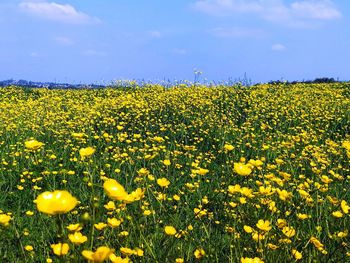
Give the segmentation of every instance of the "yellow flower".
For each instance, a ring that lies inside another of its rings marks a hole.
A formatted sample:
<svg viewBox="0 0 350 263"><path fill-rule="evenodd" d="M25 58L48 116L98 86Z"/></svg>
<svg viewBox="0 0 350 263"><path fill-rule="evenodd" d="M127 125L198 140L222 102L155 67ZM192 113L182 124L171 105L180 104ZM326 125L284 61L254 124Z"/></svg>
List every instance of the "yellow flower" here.
<svg viewBox="0 0 350 263"><path fill-rule="evenodd" d="M278 192L279 198L283 201L285 201L291 198L292 197L292 193L288 192L289 191L277 189L277 194Z"/></svg>
<svg viewBox="0 0 350 263"><path fill-rule="evenodd" d="M176 258L175 261L175 263L184 263L185 262L183 258Z"/></svg>
<svg viewBox="0 0 350 263"><path fill-rule="evenodd" d="M95 150L96 149L92 147L89 147L85 148L81 148L79 151L79 153L82 158L89 157L94 154Z"/></svg>
<svg viewBox="0 0 350 263"><path fill-rule="evenodd" d="M142 169L139 169L137 173L138 173L139 176L145 176L151 173L145 168L140 168Z"/></svg>
<svg viewBox="0 0 350 263"><path fill-rule="evenodd" d="M241 263L264 263L264 261L257 257L253 258L247 258L249 257L243 258L242 256L241 261Z"/></svg>
<svg viewBox="0 0 350 263"><path fill-rule="evenodd" d="M341 208L344 214L348 214L350 210L350 207L345 200L342 200L341 203Z"/></svg>
<svg viewBox="0 0 350 263"><path fill-rule="evenodd" d="M348 236L348 231L347 230L343 232L339 232L337 235L337 237L342 238L344 238Z"/></svg>
<svg viewBox="0 0 350 263"><path fill-rule="evenodd" d="M239 175L243 176L247 176L251 174L252 173L252 169L251 169L250 165L249 165L242 163L234 163L234 171Z"/></svg>
<svg viewBox="0 0 350 263"><path fill-rule="evenodd" d="M343 147L347 150L350 150L350 141L343 141L342 146Z"/></svg>
<svg viewBox="0 0 350 263"><path fill-rule="evenodd" d="M172 226L165 226L164 230L167 235L175 235L177 232L177 230Z"/></svg>
<svg viewBox="0 0 350 263"><path fill-rule="evenodd" d="M123 255L129 256L134 254L134 250L131 249L126 247L122 247L121 246L120 251Z"/></svg>
<svg viewBox="0 0 350 263"><path fill-rule="evenodd" d="M53 253L58 256L66 255L68 253L69 249L69 247L67 243L59 243L57 244L52 244L51 247L53 249Z"/></svg>
<svg viewBox="0 0 350 263"><path fill-rule="evenodd" d="M302 257L302 253L296 250L297 249L292 249L292 254L296 260L300 260Z"/></svg>
<svg viewBox="0 0 350 263"><path fill-rule="evenodd" d="M224 147L225 150L228 151L232 151L234 148L234 146L230 144L225 144Z"/></svg>
<svg viewBox="0 0 350 263"><path fill-rule="evenodd" d="M76 232L73 234L69 234L68 237L70 241L74 244L79 245L87 241L87 237L81 234L83 233L79 232Z"/></svg>
<svg viewBox="0 0 350 263"><path fill-rule="evenodd" d="M157 184L162 187L168 187L170 185L170 181L166 178L159 178L161 179L157 179Z"/></svg>
<svg viewBox="0 0 350 263"><path fill-rule="evenodd" d="M104 182L103 186L106 193L111 199L116 200L124 200L128 195L123 186L115 180L113 179L109 179Z"/></svg>
<svg viewBox="0 0 350 263"><path fill-rule="evenodd" d="M241 190L241 186L237 184L235 185L229 185L228 188L228 192L231 194L239 193Z"/></svg>
<svg viewBox="0 0 350 263"><path fill-rule="evenodd" d="M337 218L339 218L343 217L343 213L340 211L336 211L332 213L333 216Z"/></svg>
<svg viewBox="0 0 350 263"><path fill-rule="evenodd" d="M287 225L287 221L284 219L277 219L277 224L276 222L277 227L281 229L285 227Z"/></svg>
<svg viewBox="0 0 350 263"><path fill-rule="evenodd" d="M205 252L202 248L199 248L194 251L194 255L196 259L200 259L204 257L206 253Z"/></svg>
<svg viewBox="0 0 350 263"><path fill-rule="evenodd" d="M256 242L258 242L265 239L265 235L261 233L255 232L253 232L252 235L252 239Z"/></svg>
<svg viewBox="0 0 350 263"><path fill-rule="evenodd" d="M83 138L85 135L84 133L77 133L73 132L72 135L74 138L79 139Z"/></svg>
<svg viewBox="0 0 350 263"><path fill-rule="evenodd" d="M11 216L4 214L0 214L0 224L4 226L8 226L11 219L12 219Z"/></svg>
<svg viewBox="0 0 350 263"><path fill-rule="evenodd" d="M33 249L33 246L29 245L27 245L23 248L27 251L33 251L34 247Z"/></svg>
<svg viewBox="0 0 350 263"><path fill-rule="evenodd" d="M300 213L297 213L297 217L302 220L304 220L310 217L309 215Z"/></svg>
<svg viewBox="0 0 350 263"><path fill-rule="evenodd" d="M105 246L101 246L100 248L99 246L95 252L87 250L83 250L82 253L83 256L88 260L94 263L99 263L105 261L113 252L113 250Z"/></svg>
<svg viewBox="0 0 350 263"><path fill-rule="evenodd" d="M50 215L63 214L68 212L74 209L78 202L76 198L71 195L68 191L62 190L56 190L52 192L48 191L44 192L38 196L36 200L37 208L39 211Z"/></svg>
<svg viewBox="0 0 350 263"><path fill-rule="evenodd" d="M107 224L102 222L94 224L94 226L97 230L101 230L105 228L106 226L107 228Z"/></svg>
<svg viewBox="0 0 350 263"><path fill-rule="evenodd" d="M70 232L80 231L82 228L82 226L78 223L76 224L71 224L66 227Z"/></svg>
<svg viewBox="0 0 350 263"><path fill-rule="evenodd" d="M24 143L26 148L29 150L37 150L41 148L41 147L45 144L36 140L32 139L32 140L27 141Z"/></svg>
<svg viewBox="0 0 350 263"><path fill-rule="evenodd" d="M268 243L267 246L269 249L274 250L278 249L280 247L271 243Z"/></svg>
<svg viewBox="0 0 350 263"><path fill-rule="evenodd" d="M195 170L195 173L201 175L205 175L210 171L208 169L200 168L197 170Z"/></svg>
<svg viewBox="0 0 350 263"><path fill-rule="evenodd" d="M171 165L171 161L169 159L165 159L164 161L163 159L163 164L166 166L170 166Z"/></svg>
<svg viewBox="0 0 350 263"><path fill-rule="evenodd" d="M26 210L26 215L29 216L35 215L34 214L34 212L29 210L27 212Z"/></svg>
<svg viewBox="0 0 350 263"><path fill-rule="evenodd" d="M322 250L324 249L324 245L316 238L315 237L311 237L309 241L314 245L317 249Z"/></svg>
<svg viewBox="0 0 350 263"><path fill-rule="evenodd" d="M134 251L134 255L136 255L140 257L144 256L144 251L143 250L139 248L135 248Z"/></svg>
<svg viewBox="0 0 350 263"><path fill-rule="evenodd" d="M113 201L109 201L105 206L104 204L104 208L111 211L116 209L115 203Z"/></svg>
<svg viewBox="0 0 350 263"><path fill-rule="evenodd" d="M246 233L252 233L254 230L252 227L245 225L244 224L243 228Z"/></svg>
<svg viewBox="0 0 350 263"><path fill-rule="evenodd" d="M284 228L283 226L282 232L289 238L293 237L294 236L296 232L294 228L292 227L285 226Z"/></svg>
<svg viewBox="0 0 350 263"><path fill-rule="evenodd" d="M109 260L113 263L127 263L131 262L129 260L129 258L125 257L127 258L123 258L115 255L116 254L112 254L109 256Z"/></svg>
<svg viewBox="0 0 350 263"><path fill-rule="evenodd" d="M127 196L124 200L126 203L129 203L140 200L141 199L144 197L145 190L141 189L142 188L138 188L134 191L133 191L129 194Z"/></svg>
<svg viewBox="0 0 350 263"><path fill-rule="evenodd" d="M264 164L262 160L252 160L252 159L247 162L255 167L260 167Z"/></svg>
<svg viewBox="0 0 350 263"><path fill-rule="evenodd" d="M153 212L151 211L147 209L148 210L144 210L143 215L147 216L151 214Z"/></svg>
<svg viewBox="0 0 350 263"><path fill-rule="evenodd" d="M122 222L123 221L116 219L118 218L108 218L107 220L108 226L112 227L113 228L120 226L120 225Z"/></svg>
<svg viewBox="0 0 350 263"><path fill-rule="evenodd" d="M267 220L263 221L265 220L260 219L256 225L257 227L258 228L263 231L267 231L266 232L270 231L272 227L271 226L269 221Z"/></svg>

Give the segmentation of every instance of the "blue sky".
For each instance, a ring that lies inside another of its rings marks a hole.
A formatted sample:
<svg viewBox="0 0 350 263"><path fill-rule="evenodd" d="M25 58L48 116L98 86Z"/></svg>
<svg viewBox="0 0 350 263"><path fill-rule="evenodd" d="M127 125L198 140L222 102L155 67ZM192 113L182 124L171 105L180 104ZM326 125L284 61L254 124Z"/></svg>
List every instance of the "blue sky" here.
<svg viewBox="0 0 350 263"><path fill-rule="evenodd" d="M201 78L215 81L242 78L245 74L255 82L264 82L272 80L294 80L313 79L317 77L332 77L350 81L350 72L347 67L350 60L350 1L330 0L180 0L173 1L157 0L140 1L118 0L0 0L0 80L13 78L37 81L48 81L78 83L106 83L118 79L142 79L156 81L167 79L174 80L194 80L194 68L203 72Z"/></svg>

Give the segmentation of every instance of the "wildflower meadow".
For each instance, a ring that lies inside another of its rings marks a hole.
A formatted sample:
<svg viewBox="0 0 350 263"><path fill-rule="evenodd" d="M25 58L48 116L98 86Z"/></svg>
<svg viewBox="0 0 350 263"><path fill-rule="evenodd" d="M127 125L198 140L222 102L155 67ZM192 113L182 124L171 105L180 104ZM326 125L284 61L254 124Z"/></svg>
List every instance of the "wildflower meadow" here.
<svg viewBox="0 0 350 263"><path fill-rule="evenodd" d="M147 85L143 87L64 90L32 89L13 86L0 89L0 262L161 262L219 262L264 263L273 262L350 262L350 87L350 83L316 84L279 84L273 85L263 84L249 87L239 86L203 86L199 85L166 87L159 85Z"/></svg>

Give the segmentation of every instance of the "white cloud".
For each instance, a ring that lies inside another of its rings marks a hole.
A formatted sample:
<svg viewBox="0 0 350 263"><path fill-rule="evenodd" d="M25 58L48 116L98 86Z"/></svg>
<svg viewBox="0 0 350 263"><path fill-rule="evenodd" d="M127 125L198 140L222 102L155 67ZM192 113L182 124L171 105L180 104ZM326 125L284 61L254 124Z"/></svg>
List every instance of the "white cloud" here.
<svg viewBox="0 0 350 263"><path fill-rule="evenodd" d="M259 2L261 1L239 0L199 0L194 3L194 8L203 12L215 15L225 15L229 14L233 12L260 12L262 8L261 4Z"/></svg>
<svg viewBox="0 0 350 263"><path fill-rule="evenodd" d="M188 50L181 48L176 48L172 50L173 53L177 55L186 55L188 54Z"/></svg>
<svg viewBox="0 0 350 263"><path fill-rule="evenodd" d="M148 31L147 33L150 37L155 38L161 38L162 36L161 32L159 31L154 30L152 31Z"/></svg>
<svg viewBox="0 0 350 263"><path fill-rule="evenodd" d="M213 35L217 37L228 38L259 38L264 36L266 34L261 30L257 29L245 28L236 27L228 28L224 28L220 27L212 30Z"/></svg>
<svg viewBox="0 0 350 263"><path fill-rule="evenodd" d="M74 44L74 40L68 37L62 36L56 36L58 37L54 37L54 41L59 44L62 45L66 46L70 46Z"/></svg>
<svg viewBox="0 0 350 263"><path fill-rule="evenodd" d="M271 47L272 50L275 51L284 51L286 50L286 46L282 45L284 44L277 43L275 45L274 43Z"/></svg>
<svg viewBox="0 0 350 263"><path fill-rule="evenodd" d="M40 54L37 52L32 52L28 55L31 57L35 58L40 57Z"/></svg>
<svg viewBox="0 0 350 263"><path fill-rule="evenodd" d="M192 5L195 10L213 15L222 16L228 16L236 14L242 14L253 15L268 21L294 26L304 26L311 21L329 20L338 19L343 16L331 0L296 0L289 4L282 0L198 0Z"/></svg>
<svg viewBox="0 0 350 263"><path fill-rule="evenodd" d="M291 9L294 14L298 16L310 18L315 19L325 20L329 20L341 18L342 15L341 12L334 7L331 1L298 1L300 2L295 2L291 4Z"/></svg>
<svg viewBox="0 0 350 263"><path fill-rule="evenodd" d="M28 14L44 19L60 22L72 24L87 24L96 23L100 22L100 20L75 9L72 5L66 4L59 4L54 2L36 1L24 1L19 4L19 9Z"/></svg>

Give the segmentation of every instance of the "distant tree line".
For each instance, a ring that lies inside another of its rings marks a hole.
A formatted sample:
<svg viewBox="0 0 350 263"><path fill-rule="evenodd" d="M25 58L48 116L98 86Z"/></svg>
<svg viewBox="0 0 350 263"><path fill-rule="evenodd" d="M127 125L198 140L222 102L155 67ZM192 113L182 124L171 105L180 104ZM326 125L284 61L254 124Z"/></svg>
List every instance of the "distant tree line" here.
<svg viewBox="0 0 350 263"><path fill-rule="evenodd" d="M315 78L314 80L310 80L294 81L285 81L281 80L273 81L268 82L268 84L287 84L291 84L304 83L308 84L313 83L338 83L343 81L339 81L339 79L330 78L326 77L321 77L323 78Z"/></svg>

